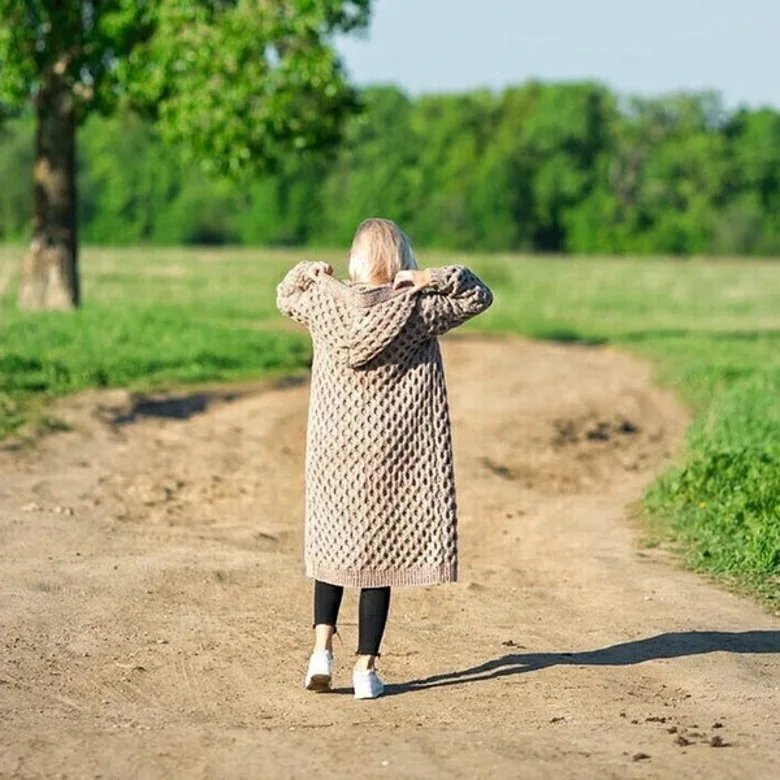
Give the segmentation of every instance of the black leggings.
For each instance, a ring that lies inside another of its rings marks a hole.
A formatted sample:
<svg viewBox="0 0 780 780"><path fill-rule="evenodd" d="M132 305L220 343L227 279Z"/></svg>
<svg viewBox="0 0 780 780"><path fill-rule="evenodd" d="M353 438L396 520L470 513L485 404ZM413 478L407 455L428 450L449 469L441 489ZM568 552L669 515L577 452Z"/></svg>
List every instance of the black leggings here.
<svg viewBox="0 0 780 780"><path fill-rule="evenodd" d="M358 645L357 654L378 656L388 616L391 590L389 586L377 588L362 588L359 600ZM329 584L316 580L314 591L314 624L336 626L344 591L343 587Z"/></svg>

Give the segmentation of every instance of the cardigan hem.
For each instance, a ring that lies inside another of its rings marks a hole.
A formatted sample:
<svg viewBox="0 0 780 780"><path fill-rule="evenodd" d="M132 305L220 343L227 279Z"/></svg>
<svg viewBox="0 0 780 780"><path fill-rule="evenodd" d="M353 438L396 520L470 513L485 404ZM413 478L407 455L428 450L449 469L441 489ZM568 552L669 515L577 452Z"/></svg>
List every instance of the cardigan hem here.
<svg viewBox="0 0 780 780"><path fill-rule="evenodd" d="M403 569L376 569L342 570L333 568L314 561L306 561L306 576L336 586L360 588L418 586L423 586L457 582L457 564L427 565Z"/></svg>

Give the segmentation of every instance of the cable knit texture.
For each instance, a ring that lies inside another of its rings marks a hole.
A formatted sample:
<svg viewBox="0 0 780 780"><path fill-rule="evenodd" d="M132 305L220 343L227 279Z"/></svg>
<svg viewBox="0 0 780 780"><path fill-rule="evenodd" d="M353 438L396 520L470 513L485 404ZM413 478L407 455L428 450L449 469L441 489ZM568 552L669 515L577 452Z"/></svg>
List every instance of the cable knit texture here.
<svg viewBox="0 0 780 780"><path fill-rule="evenodd" d="M449 411L441 355L437 337L491 306L492 292L467 268L454 266L431 270L431 285L420 292L341 282L324 274L312 280L306 273L311 263L300 263L289 272L276 291L279 311L309 328L314 352L310 394L305 478L306 482L305 563L308 576L340 586L367 587L433 584L457 580L457 514Z"/></svg>

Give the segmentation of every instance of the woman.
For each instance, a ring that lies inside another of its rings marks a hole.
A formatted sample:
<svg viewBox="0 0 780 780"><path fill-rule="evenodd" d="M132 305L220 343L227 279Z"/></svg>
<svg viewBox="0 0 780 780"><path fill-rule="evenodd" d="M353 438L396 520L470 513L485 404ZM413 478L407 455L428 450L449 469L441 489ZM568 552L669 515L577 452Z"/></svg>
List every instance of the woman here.
<svg viewBox="0 0 780 780"><path fill-rule="evenodd" d="M345 585L360 588L358 657L352 677L357 699L376 698L384 690L375 668L388 615L391 586L449 583L457 579L457 520L449 412L438 337L488 308L492 302L492 292L472 273L461 265L418 271L409 238L390 220L368 219L358 227L349 256L349 282L334 280L329 264L303 262L292 268L278 288L277 305L281 312L308 327L314 350L310 398L306 463L305 559L307 576L315 579L314 598L315 644L305 681L308 690L328 691L332 684L332 641Z"/></svg>

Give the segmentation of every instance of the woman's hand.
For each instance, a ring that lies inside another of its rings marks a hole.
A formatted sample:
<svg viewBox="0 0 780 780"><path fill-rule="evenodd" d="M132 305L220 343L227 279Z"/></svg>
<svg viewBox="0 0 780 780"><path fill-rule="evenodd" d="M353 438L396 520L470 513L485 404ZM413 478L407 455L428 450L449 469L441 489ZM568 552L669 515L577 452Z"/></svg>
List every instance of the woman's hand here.
<svg viewBox="0 0 780 780"><path fill-rule="evenodd" d="M323 275L333 275L333 270L332 266L324 262L315 262L310 265L305 274L314 281Z"/></svg>
<svg viewBox="0 0 780 780"><path fill-rule="evenodd" d="M420 290L430 285L431 279L429 270L401 270L396 274L393 284L393 289L400 289L410 287L413 291Z"/></svg>

